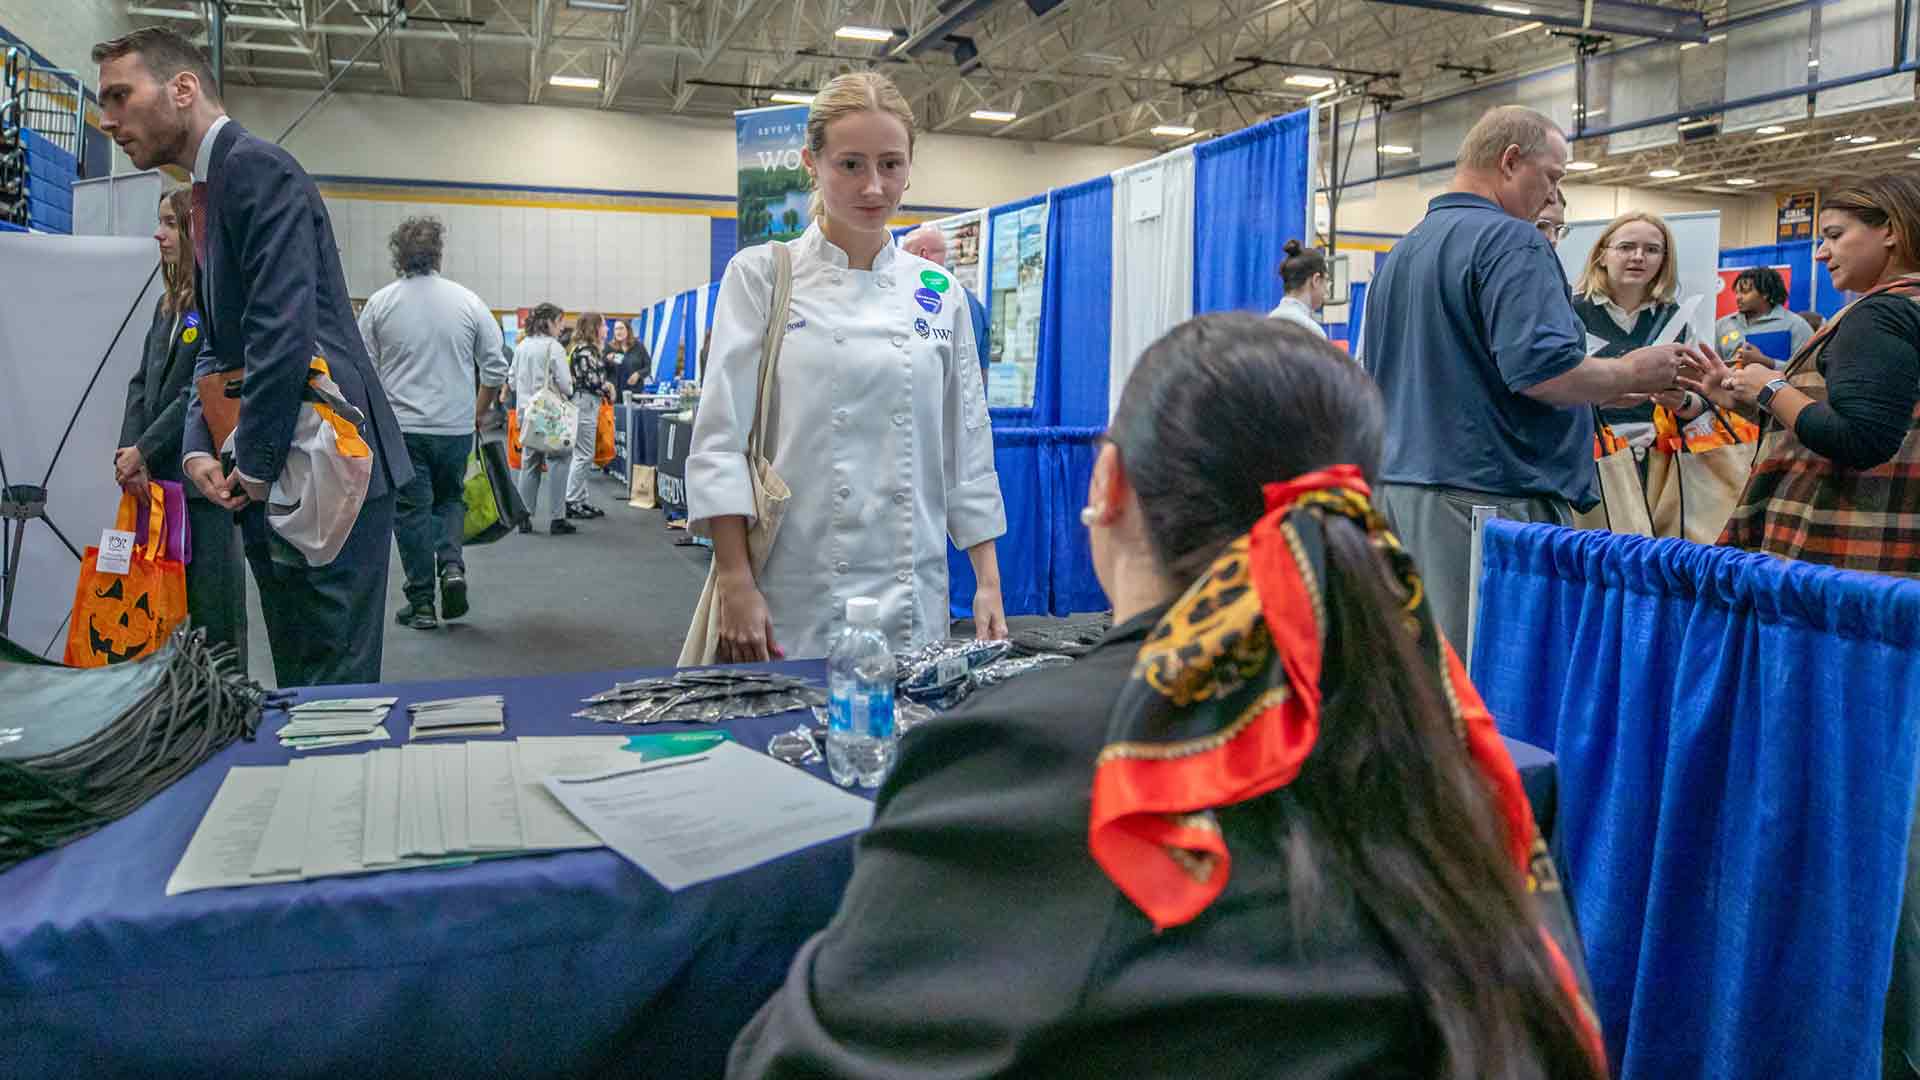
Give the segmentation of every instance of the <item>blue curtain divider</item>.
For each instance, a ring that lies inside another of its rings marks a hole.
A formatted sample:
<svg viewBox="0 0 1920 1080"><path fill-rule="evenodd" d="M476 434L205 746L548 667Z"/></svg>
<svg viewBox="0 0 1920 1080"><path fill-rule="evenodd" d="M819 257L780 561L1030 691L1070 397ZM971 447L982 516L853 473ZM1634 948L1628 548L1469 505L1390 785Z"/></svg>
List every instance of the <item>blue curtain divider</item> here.
<svg viewBox="0 0 1920 1080"><path fill-rule="evenodd" d="M1007 614L1046 614L1050 601L1051 548L1048 491L1042 484L1041 446L1050 436L1044 428L995 428L995 464L1006 510L1008 531L996 544L1002 583L1003 602ZM977 582L968 556L949 543L950 602L954 618L970 617Z"/></svg>
<svg viewBox="0 0 1920 1080"><path fill-rule="evenodd" d="M716 308L721 286L721 281L717 278L705 286L707 291L703 331L703 335L711 333L713 325Z"/></svg>
<svg viewBox="0 0 1920 1080"><path fill-rule="evenodd" d="M1113 260L1112 215L1112 179L1105 176L1053 192L1048 217L1034 409L1039 426L1103 427L1107 421Z"/></svg>
<svg viewBox="0 0 1920 1080"><path fill-rule="evenodd" d="M1106 611L1111 605L1094 572L1087 528L1079 519L1079 510L1084 506L1105 428L1057 428L1043 445L1042 464L1049 484L1050 536L1049 574L1050 588L1049 612L1055 616Z"/></svg>
<svg viewBox="0 0 1920 1080"><path fill-rule="evenodd" d="M665 325L664 321L668 316L668 301L663 299L653 304L649 326L649 336L645 340L649 348L654 350L654 379L658 381L665 377L666 372L671 370L669 362L663 359L664 348L654 349L655 340L654 335L658 334Z"/></svg>
<svg viewBox="0 0 1920 1080"><path fill-rule="evenodd" d="M1788 307L1795 312L1813 310L1830 318L1848 303L1845 294L1836 288L1825 266L1814 261L1812 257L1816 245L1812 240L1725 250L1721 251L1718 266L1723 269L1784 265L1791 268Z"/></svg>
<svg viewBox="0 0 1920 1080"><path fill-rule="evenodd" d="M1078 521L1078 510L1084 504L1102 428L995 428L995 465L1007 510L1008 532L996 544L1007 615L1064 615L1108 610L1109 605L1094 575L1085 527ZM970 617L976 582L967 554L949 544L950 602L954 618Z"/></svg>
<svg viewBox="0 0 1920 1080"><path fill-rule="evenodd" d="M1248 310L1264 314L1276 306L1284 293L1278 275L1285 240L1303 238L1310 187L1308 142L1310 110L1301 110L1196 146L1195 202L1194 313L1199 314L1227 310Z"/></svg>
<svg viewBox="0 0 1920 1080"><path fill-rule="evenodd" d="M1904 880L1920 726L1920 583L1821 567L1723 548L1495 521L1487 528L1473 676L1504 733L1555 752L1561 796L1556 836L1582 933L1609 1053L1619 1077L1800 1080L1879 1077L1881 1019Z"/></svg>

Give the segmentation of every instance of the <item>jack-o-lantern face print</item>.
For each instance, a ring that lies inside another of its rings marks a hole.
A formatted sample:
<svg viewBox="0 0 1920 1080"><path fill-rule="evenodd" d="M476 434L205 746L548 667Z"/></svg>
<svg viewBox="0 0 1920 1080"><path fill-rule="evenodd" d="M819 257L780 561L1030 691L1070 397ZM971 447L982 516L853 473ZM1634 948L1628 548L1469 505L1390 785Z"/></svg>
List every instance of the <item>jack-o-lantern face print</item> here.
<svg viewBox="0 0 1920 1080"><path fill-rule="evenodd" d="M95 655L110 665L137 659L153 645L155 626L149 592L144 589L128 603L125 593L126 578L114 577L107 589L94 591L95 598L103 603L92 605L88 615L89 644Z"/></svg>

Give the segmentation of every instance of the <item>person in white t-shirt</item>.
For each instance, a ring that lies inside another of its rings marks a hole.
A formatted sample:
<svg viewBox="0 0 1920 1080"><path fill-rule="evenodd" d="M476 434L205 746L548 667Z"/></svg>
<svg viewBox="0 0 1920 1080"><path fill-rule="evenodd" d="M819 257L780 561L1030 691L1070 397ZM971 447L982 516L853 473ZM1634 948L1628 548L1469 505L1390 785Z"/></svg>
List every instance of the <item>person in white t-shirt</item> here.
<svg viewBox="0 0 1920 1080"><path fill-rule="evenodd" d="M1327 259L1318 249L1303 248L1299 241L1290 239L1283 248L1287 256L1278 269L1286 295L1268 317L1297 324L1311 331L1324 340L1328 335L1313 315L1325 304L1330 289Z"/></svg>

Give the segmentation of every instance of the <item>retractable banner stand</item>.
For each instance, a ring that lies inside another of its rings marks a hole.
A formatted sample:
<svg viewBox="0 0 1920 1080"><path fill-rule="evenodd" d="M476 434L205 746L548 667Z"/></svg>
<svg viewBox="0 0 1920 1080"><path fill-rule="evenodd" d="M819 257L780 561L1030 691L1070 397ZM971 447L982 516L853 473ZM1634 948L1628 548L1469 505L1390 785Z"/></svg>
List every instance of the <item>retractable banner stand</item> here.
<svg viewBox="0 0 1920 1080"><path fill-rule="evenodd" d="M45 488L44 516L30 516L16 536L15 521L0 513L0 567L18 568L5 582L13 591L6 636L48 659L59 660L81 566L79 554L113 524L121 495L110 464L118 442L129 380L141 360L143 345L162 286L154 270L159 253L150 239L0 234L0 425L0 485L23 497L22 487ZM16 497L5 502L8 512L39 500Z"/></svg>
<svg viewBox="0 0 1920 1080"><path fill-rule="evenodd" d="M806 231L811 184L802 162L808 106L779 106L735 112L738 182L737 241L741 249L772 240L793 240Z"/></svg>

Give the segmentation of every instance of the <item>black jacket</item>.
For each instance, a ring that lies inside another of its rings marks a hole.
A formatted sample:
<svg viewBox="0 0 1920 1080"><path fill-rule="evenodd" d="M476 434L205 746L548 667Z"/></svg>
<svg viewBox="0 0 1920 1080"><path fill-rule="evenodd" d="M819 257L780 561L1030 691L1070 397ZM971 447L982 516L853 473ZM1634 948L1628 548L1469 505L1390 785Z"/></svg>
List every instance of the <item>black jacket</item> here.
<svg viewBox="0 0 1920 1080"><path fill-rule="evenodd" d="M880 792L875 822L859 843L854 874L832 923L802 947L784 985L746 1028L734 1046L727 1074L738 1077L926 1078L968 1076L1101 1077L1398 1077L1430 1075L1438 1038L1380 936L1349 911L1331 914L1304 940L1288 925L1288 868L1264 817L1239 807L1218 814L1234 858L1227 888L1198 919L1160 933L1106 877L1087 851L1091 779L1113 706L1157 611L1116 628L1092 651L1065 668L1038 671L992 690L905 736L896 768Z"/></svg>
<svg viewBox="0 0 1920 1080"><path fill-rule="evenodd" d="M156 307L144 346L142 361L129 382L119 446L137 446L154 480L183 481L181 457L189 391L204 339L198 312L167 313L164 298ZM194 485L186 484L189 497L201 497Z"/></svg>
<svg viewBox="0 0 1920 1080"><path fill-rule="evenodd" d="M357 328L327 210L315 185L291 154L229 122L218 133L209 163L206 262L197 273L207 349L217 360L216 370L245 369L235 446L239 472L268 483L281 474L314 355L324 358L344 397L367 417L361 433L376 457L366 498L378 499L413 476L400 429ZM185 450L217 454L195 401L190 407Z"/></svg>

